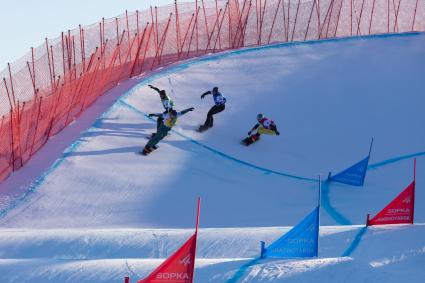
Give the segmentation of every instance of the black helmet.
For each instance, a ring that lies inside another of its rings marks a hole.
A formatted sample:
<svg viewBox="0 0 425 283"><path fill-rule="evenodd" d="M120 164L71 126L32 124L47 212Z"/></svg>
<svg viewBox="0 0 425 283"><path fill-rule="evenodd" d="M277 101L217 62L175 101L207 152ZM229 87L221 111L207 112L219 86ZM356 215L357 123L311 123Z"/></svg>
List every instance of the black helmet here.
<svg viewBox="0 0 425 283"><path fill-rule="evenodd" d="M264 118L264 115L260 113L260 114L257 115L257 119L258 121Z"/></svg>
<svg viewBox="0 0 425 283"><path fill-rule="evenodd" d="M218 87L214 86L216 87L213 87L213 92L217 92L218 91Z"/></svg>
<svg viewBox="0 0 425 283"><path fill-rule="evenodd" d="M165 90L160 90L159 94L160 94L161 97L165 97L166 95L166 94Z"/></svg>

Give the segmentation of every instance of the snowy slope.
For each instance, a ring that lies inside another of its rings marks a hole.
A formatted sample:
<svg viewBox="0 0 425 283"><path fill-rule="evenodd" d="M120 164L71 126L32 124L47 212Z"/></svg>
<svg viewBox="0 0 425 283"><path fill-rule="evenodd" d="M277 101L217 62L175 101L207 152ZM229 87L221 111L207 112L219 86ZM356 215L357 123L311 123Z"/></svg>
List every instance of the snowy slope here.
<svg viewBox="0 0 425 283"><path fill-rule="evenodd" d="M159 228L192 228L194 224L195 201L197 196L202 196L201 227L228 227L229 230L201 230L199 258L207 258L197 268L196 282L235 282L233 277L241 276L241 282L278 282L281 278L307 283L321 277L323 282L354 282L394 280L393 272L404 272L415 283L425 276L419 268L424 263L425 233L423 225L364 229L360 225L321 229L320 260L282 261L251 263L251 259L229 263L229 259L257 257L258 240L276 239L286 229L234 227L293 226L318 203L318 174L326 178L328 171L337 172L366 157L372 136L375 142L364 188L333 184L323 187L321 225L363 224L367 213L375 214L408 185L413 178L412 157L418 158L415 222L425 223L424 191L425 133L422 126L425 120L423 67L425 63L425 34L404 35L280 45L209 56L169 68L149 78L143 78L70 147L51 169L25 190L29 193L1 205L0 232L1 281L14 282L60 282L119 282L124 274L133 272L141 277L158 264L158 260L140 260L135 258L162 258L169 255L192 232L185 230L139 230ZM180 118L178 124L155 152L146 158L135 153L148 141L144 138L154 131L155 123L144 114L162 111L158 95L146 86L150 83L166 90L172 97L178 110L193 106L195 110ZM281 135L277 137L266 136L250 147L241 146L240 141L254 124L256 113L262 113L276 121ZM195 131L212 105L211 97L200 100L200 94L217 85L227 98L226 110L215 116L214 128L202 134ZM398 242L394 250L387 247Z"/></svg>
<svg viewBox="0 0 425 283"><path fill-rule="evenodd" d="M425 152L423 96L424 35L328 42L316 44L285 45L209 59L193 64L187 64L142 81L119 101L81 137L60 162L42 181L33 186L34 192L1 220L0 225L7 227L55 228L68 227L192 227L193 204L197 196L204 197L203 216L203 227L232 227L293 225L317 203L317 176L343 169L366 156L371 138L376 139L370 163L374 163L418 153L418 188L424 178L421 154ZM407 159L370 169L364 189L332 184L325 193L333 207L347 219L343 224L362 224L368 212L374 213L403 189L412 179L412 161ZM197 110L181 117L175 132L160 144L160 150L146 158L135 154L146 142L145 137L154 131L155 124L142 114L162 111L158 95L147 87L147 82L168 90L179 110L192 106ZM205 118L206 113L212 105L211 96L202 101L199 94L217 84L228 99L227 109L216 117L215 128L201 135L194 130ZM241 146L240 141L255 123L255 115L261 112L275 120L282 134L278 137L265 136L260 142L250 147ZM325 226L339 223L331 215L324 214L321 221ZM416 220L425 221L425 210L418 206ZM418 199L424 198L423 191L418 189Z"/></svg>
<svg viewBox="0 0 425 283"><path fill-rule="evenodd" d="M425 275L425 271L422 267L425 260L425 249L423 237L425 230L425 225L393 226L368 228L356 250L350 256L346 256L346 250L351 247L354 239L365 229L359 226L335 226L321 227L319 259L279 260L257 260L259 249L258 240L273 241L291 227L271 228L255 228L201 229L196 264L195 282L314 282L318 279L322 282L398 282L402 278L410 282L421 282ZM175 251L191 234L193 230L100 229L92 230L77 229L45 230L22 230L8 229L0 231L0 248L3 252L0 261L0 277L3 282L122 282L123 276L131 276L132 282L145 276L162 262L163 258ZM405 242L399 239L410 239ZM392 248L387 248L391 242Z"/></svg>

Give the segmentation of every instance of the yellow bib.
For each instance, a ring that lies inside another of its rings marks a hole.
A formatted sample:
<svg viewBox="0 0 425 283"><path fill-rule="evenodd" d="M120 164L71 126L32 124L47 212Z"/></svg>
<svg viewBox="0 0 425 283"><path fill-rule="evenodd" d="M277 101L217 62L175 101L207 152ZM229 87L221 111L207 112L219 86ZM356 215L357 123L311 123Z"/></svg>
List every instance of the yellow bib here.
<svg viewBox="0 0 425 283"><path fill-rule="evenodd" d="M168 118L164 121L164 123L167 127L172 128L177 122L177 117L171 118L170 117Z"/></svg>

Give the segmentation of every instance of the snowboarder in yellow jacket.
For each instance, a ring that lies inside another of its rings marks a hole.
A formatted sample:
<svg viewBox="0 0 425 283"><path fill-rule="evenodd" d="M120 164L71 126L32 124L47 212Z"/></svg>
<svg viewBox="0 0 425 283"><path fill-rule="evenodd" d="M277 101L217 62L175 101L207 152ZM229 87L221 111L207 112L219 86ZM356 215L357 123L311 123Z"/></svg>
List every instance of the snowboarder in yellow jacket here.
<svg viewBox="0 0 425 283"><path fill-rule="evenodd" d="M157 149L157 145L168 133L177 122L177 118L189 112L194 110L193 106L180 112L175 111L177 110L172 110L168 112L162 113L157 113L149 114L148 117L153 117L162 118L163 122L160 125L157 132L153 134L149 141L146 145L141 153L144 155L150 154L153 150Z"/></svg>
<svg viewBox="0 0 425 283"><path fill-rule="evenodd" d="M280 134L274 121L268 118L267 118L262 114L258 114L257 117L257 123L248 133L248 137L243 140L243 144L249 145L259 140L260 138L261 134L272 135L280 135ZM253 133L255 130L255 134Z"/></svg>

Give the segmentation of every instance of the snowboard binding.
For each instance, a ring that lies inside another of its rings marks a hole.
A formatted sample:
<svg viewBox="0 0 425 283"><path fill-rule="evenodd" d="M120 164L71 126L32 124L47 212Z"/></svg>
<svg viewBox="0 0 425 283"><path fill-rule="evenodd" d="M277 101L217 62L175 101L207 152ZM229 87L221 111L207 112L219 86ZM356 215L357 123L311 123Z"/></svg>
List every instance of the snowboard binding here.
<svg viewBox="0 0 425 283"><path fill-rule="evenodd" d="M209 129L210 128L212 128L207 126L202 125L196 130L199 132L203 132Z"/></svg>
<svg viewBox="0 0 425 283"><path fill-rule="evenodd" d="M155 146L148 148L145 147L141 152L140 150L140 154L147 156L148 155L155 150L158 149L158 146L155 145Z"/></svg>
<svg viewBox="0 0 425 283"><path fill-rule="evenodd" d="M252 135L246 138L242 141L246 146L250 145L255 142L259 140L260 139L259 135L258 138L256 135Z"/></svg>

